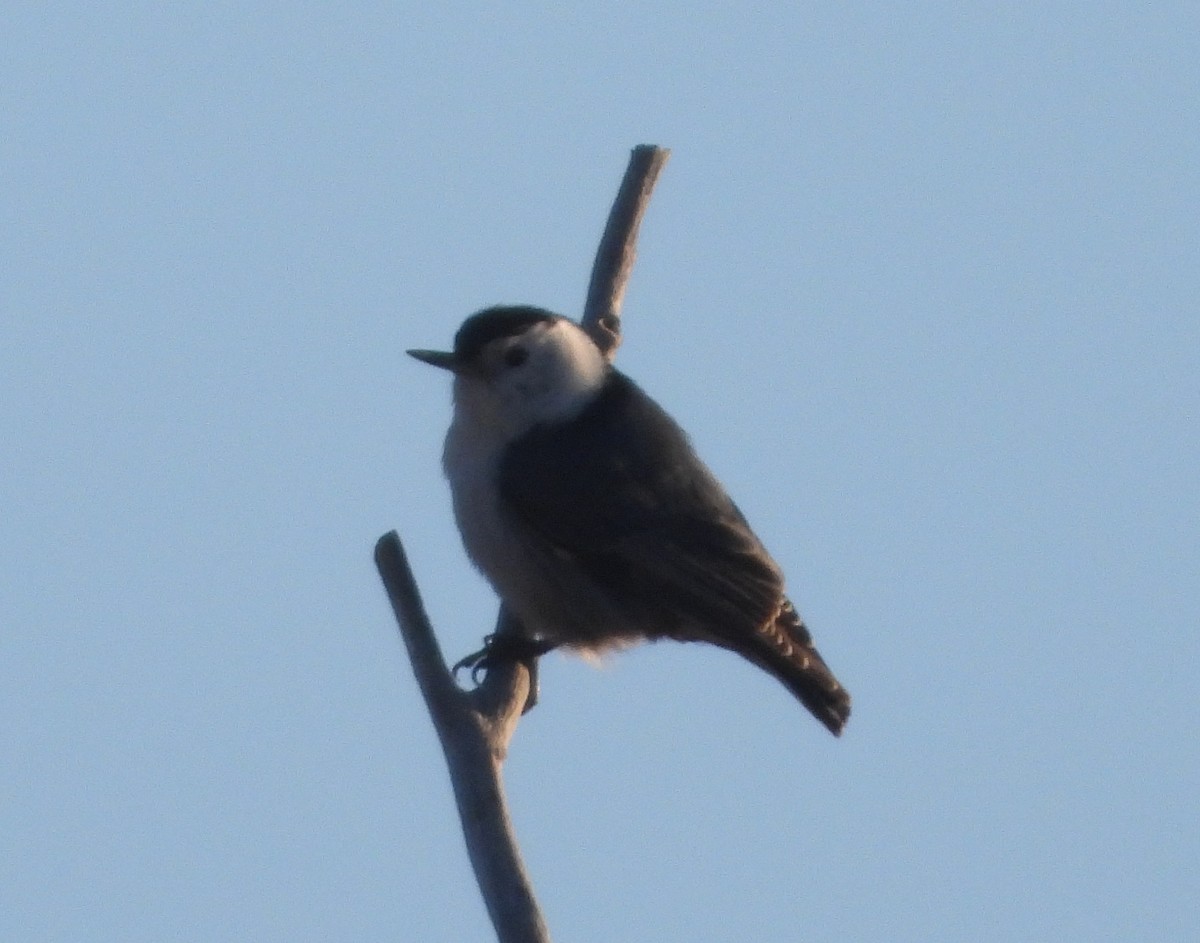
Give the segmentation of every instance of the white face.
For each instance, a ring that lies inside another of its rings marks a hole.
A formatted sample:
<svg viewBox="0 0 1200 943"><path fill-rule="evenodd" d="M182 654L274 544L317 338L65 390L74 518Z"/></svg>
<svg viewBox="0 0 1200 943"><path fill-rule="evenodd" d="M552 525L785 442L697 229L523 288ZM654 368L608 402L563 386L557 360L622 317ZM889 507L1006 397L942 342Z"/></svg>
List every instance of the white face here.
<svg viewBox="0 0 1200 943"><path fill-rule="evenodd" d="M458 374L453 387L457 409L467 412L472 420L489 425L494 432L507 439L517 437L538 423L562 421L577 415L599 390L608 369L603 355L583 330L571 321L536 322L521 334L498 338L485 346L479 356L476 370Z"/></svg>

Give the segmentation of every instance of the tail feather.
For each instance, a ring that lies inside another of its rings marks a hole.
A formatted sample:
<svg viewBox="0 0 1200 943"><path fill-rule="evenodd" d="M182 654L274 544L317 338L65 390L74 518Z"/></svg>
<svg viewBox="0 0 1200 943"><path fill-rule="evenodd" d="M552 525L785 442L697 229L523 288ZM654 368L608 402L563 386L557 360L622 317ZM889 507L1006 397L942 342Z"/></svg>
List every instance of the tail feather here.
<svg viewBox="0 0 1200 943"><path fill-rule="evenodd" d="M748 650L738 649L740 653L779 679L806 708L836 736L840 735L850 715L851 697L836 679L814 646L811 635L791 602L784 598L775 617L763 625L755 636L755 645Z"/></svg>

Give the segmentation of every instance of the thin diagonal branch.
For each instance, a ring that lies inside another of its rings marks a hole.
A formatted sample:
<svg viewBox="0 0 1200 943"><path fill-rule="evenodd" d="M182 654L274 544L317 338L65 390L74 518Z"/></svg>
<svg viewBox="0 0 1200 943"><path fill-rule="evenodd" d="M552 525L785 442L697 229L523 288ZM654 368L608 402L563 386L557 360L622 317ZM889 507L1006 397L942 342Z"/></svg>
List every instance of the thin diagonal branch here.
<svg viewBox="0 0 1200 943"><path fill-rule="evenodd" d="M641 221L647 207L659 174L669 157L670 150L652 145L639 145L633 149L627 169L611 211L596 254L581 323L611 362L621 341L620 315L626 287L636 259L636 243Z"/></svg>
<svg viewBox="0 0 1200 943"><path fill-rule="evenodd" d="M468 694L457 687L443 659L397 533L393 531L381 537L376 546L375 560L401 630L415 674L445 754L469 856L490 917L501 943L550 943L550 937L521 858L505 800L500 771L507 747L529 691L529 670L518 663L507 663L489 671L480 687Z"/></svg>

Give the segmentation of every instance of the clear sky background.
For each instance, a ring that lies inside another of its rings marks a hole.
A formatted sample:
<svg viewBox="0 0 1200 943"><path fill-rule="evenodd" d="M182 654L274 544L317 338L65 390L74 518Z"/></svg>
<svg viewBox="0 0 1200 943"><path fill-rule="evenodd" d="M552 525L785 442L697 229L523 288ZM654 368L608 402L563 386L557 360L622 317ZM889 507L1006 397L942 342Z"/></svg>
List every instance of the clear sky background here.
<svg viewBox="0 0 1200 943"><path fill-rule="evenodd" d="M633 144L674 149L644 224L618 363L678 417L785 568L793 595L856 704L845 738L835 741L774 682L725 652L677 645L643 647L597 668L557 655L544 659L542 703L519 727L506 772L517 831L557 941L1185 940L1200 922L1200 538L1200 14L1194 4L694 4L105 3L11 4L0 18L0 932L4 941L456 941L489 939L437 744L371 561L377 536L399 529L449 656L475 649L494 619L495 599L462 554L439 466L450 384L403 349L446 346L467 313L494 302L532 302L577 315L602 225Z"/></svg>

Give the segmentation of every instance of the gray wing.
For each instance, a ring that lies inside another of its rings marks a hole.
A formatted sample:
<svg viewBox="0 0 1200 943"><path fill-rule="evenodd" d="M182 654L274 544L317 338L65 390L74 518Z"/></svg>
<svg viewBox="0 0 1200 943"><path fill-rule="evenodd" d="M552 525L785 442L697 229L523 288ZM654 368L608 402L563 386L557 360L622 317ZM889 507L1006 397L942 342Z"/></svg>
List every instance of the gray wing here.
<svg viewBox="0 0 1200 943"><path fill-rule="evenodd" d="M500 469L499 491L511 512L561 556L566 555L602 589L646 621L648 634L669 634L692 623L721 634L753 633L777 612L783 599L782 575L725 491L696 456L680 427L625 376L614 371L603 393L572 422L537 428L511 447Z"/></svg>

